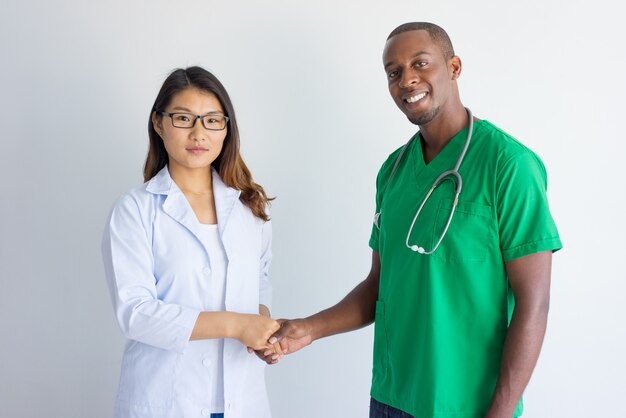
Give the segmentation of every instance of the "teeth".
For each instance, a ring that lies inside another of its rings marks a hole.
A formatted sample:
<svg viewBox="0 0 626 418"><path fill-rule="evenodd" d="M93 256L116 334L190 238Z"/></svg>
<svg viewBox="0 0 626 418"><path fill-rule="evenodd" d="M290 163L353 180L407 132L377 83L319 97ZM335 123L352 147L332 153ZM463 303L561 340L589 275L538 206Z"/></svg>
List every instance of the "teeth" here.
<svg viewBox="0 0 626 418"><path fill-rule="evenodd" d="M407 98L407 99L404 100L409 103L414 103L420 100L427 95L426 94L425 92L418 95Z"/></svg>

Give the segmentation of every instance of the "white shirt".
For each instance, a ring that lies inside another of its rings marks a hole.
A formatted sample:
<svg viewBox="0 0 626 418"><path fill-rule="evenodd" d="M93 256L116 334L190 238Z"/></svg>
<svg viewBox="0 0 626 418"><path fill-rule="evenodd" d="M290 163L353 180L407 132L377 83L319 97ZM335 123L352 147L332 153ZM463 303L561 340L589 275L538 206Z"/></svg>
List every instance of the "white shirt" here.
<svg viewBox="0 0 626 418"><path fill-rule="evenodd" d="M207 296L208 311L224 311L225 307L226 265L227 261L225 252L218 231L217 225L205 224L200 224L200 239L208 251L211 272L209 279L210 292ZM213 413L224 413L223 370L223 355L224 339L214 339L208 341L209 345L207 348L206 355L211 358L215 367L215 373L212 374L212 385L209 394L209 399L208 403Z"/></svg>
<svg viewBox="0 0 626 418"><path fill-rule="evenodd" d="M170 176L166 166L149 182L123 195L115 204L105 229L102 250L106 277L118 322L127 339L123 359L116 408L116 418L152 418L203 417L212 413L209 396L213 377L219 367L210 353L210 340L188 341L199 313L210 309L209 295L211 291L208 279L211 275L210 251L201 240L201 227L187 200ZM213 185L219 233L226 257L226 287L224 293L225 310L246 313L258 313L259 303L271 307L271 287L267 276L271 258L271 224L256 217L239 199L239 192L225 185L213 169ZM264 373L265 363L247 352L246 347L237 340L224 339L223 368L224 411L228 418L271 417L265 388Z"/></svg>

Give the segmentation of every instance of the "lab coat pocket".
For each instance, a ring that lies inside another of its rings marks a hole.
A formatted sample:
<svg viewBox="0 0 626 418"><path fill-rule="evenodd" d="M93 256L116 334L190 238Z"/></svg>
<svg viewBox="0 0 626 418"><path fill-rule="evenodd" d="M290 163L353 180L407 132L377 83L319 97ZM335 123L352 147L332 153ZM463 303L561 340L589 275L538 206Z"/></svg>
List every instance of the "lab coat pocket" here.
<svg viewBox="0 0 626 418"><path fill-rule="evenodd" d="M386 328L385 307L384 301L378 300L376 303L375 324L374 337L374 352L373 357L374 361L373 378L373 385L376 386L379 379L381 383L386 378L388 366L388 340Z"/></svg>
<svg viewBox="0 0 626 418"><path fill-rule="evenodd" d="M493 219L492 207L482 204L459 200L448 229L439 247L434 254L438 257L442 257L449 261L478 262L485 261L490 250L497 241L497 232ZM444 199L440 201L435 224L433 244L434 246L444 230L450 216L453 204L453 199Z"/></svg>
<svg viewBox="0 0 626 418"><path fill-rule="evenodd" d="M125 361L121 379L120 390L126 390L125 394L120 393L120 399L131 405L157 410L171 408L173 403L173 394L181 357L179 354L140 343L135 343L125 355L130 355L130 361Z"/></svg>

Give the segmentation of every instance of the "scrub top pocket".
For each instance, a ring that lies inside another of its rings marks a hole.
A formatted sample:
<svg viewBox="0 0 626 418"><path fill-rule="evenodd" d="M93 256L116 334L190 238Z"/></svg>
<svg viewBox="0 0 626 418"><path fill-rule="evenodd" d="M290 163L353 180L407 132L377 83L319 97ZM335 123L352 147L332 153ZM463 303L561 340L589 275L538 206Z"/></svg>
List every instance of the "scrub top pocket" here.
<svg viewBox="0 0 626 418"><path fill-rule="evenodd" d="M447 232L440 245L433 255L453 261L462 261L481 262L486 260L489 250L493 243L498 241L497 232L491 206L459 200ZM453 203L453 199L441 199L435 222L433 245L439 238L449 218Z"/></svg>

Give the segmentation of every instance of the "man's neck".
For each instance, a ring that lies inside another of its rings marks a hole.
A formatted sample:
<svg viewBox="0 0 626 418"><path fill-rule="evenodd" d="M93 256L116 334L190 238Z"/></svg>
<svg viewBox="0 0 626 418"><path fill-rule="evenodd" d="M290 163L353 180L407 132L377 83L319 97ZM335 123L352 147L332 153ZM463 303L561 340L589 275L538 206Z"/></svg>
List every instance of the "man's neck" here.
<svg viewBox="0 0 626 418"><path fill-rule="evenodd" d="M424 159L427 164L435 158L445 147L455 135L467 126L469 122L468 115L465 109L460 102L453 110L440 114L428 124L419 127L422 139L422 146Z"/></svg>

